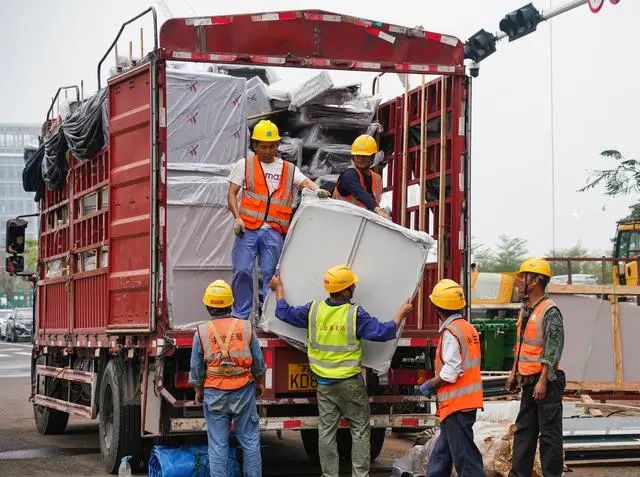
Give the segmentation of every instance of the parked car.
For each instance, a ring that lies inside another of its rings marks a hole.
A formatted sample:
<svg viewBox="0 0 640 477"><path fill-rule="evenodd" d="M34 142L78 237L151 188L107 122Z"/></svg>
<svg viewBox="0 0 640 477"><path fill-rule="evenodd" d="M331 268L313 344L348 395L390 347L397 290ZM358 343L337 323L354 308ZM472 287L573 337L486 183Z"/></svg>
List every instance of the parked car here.
<svg viewBox="0 0 640 477"><path fill-rule="evenodd" d="M33 310L30 308L16 308L10 316L7 321L5 334L7 341L11 341L15 342L19 339L31 339L33 323Z"/></svg>
<svg viewBox="0 0 640 477"><path fill-rule="evenodd" d="M0 339L5 339L5 332L8 319L11 315L13 311L12 309L0 309Z"/></svg>
<svg viewBox="0 0 640 477"><path fill-rule="evenodd" d="M576 273L572 275L572 284L577 285L579 284L584 285L598 285L598 279L595 275L589 274L584 274ZM568 275L556 275L551 278L550 283L553 284L563 285L568 284Z"/></svg>

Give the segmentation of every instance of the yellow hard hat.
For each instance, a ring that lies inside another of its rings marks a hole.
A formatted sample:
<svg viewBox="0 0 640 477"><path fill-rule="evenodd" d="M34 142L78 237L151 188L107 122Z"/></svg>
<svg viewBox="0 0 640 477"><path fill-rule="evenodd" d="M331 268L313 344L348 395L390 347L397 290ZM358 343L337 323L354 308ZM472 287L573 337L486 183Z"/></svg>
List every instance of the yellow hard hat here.
<svg viewBox="0 0 640 477"><path fill-rule="evenodd" d="M528 272L546 276L550 278L552 276L550 264L543 258L536 257L534 258L530 258L524 261L521 265L518 273Z"/></svg>
<svg viewBox="0 0 640 477"><path fill-rule="evenodd" d="M234 300L233 294L230 285L223 280L216 280L208 285L203 296L203 304L208 307L217 308L228 308L233 304Z"/></svg>
<svg viewBox="0 0 640 477"><path fill-rule="evenodd" d="M459 310L465 307L466 303L463 288L457 283L450 279L442 279L435 285L429 298L433 304L442 309L449 310Z"/></svg>
<svg viewBox="0 0 640 477"><path fill-rule="evenodd" d="M375 140L372 136L364 134L355 139L352 145L351 154L358 156L370 156L376 154L378 151L377 144Z"/></svg>
<svg viewBox="0 0 640 477"><path fill-rule="evenodd" d="M268 120L260 120L255 126L253 130L252 136L252 140L268 142L272 142L279 141L280 139L278 127L272 122Z"/></svg>
<svg viewBox="0 0 640 477"><path fill-rule="evenodd" d="M324 273L324 288L329 293L334 293L339 292L348 288L359 281L358 276L353 273L347 265L338 265L330 268Z"/></svg>

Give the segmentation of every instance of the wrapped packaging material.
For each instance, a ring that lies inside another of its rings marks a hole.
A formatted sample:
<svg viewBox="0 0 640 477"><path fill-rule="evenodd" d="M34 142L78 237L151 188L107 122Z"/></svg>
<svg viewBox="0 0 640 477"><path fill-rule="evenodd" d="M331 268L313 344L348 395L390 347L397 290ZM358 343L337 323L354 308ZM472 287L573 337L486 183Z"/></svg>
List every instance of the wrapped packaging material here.
<svg viewBox="0 0 640 477"><path fill-rule="evenodd" d="M294 88L290 92L290 99L289 110L294 111L318 97L333 87L333 82L330 76L327 72L324 71L313 77Z"/></svg>
<svg viewBox="0 0 640 477"><path fill-rule="evenodd" d="M106 109L107 88L104 88L95 95L85 101L66 119L62 125L62 130L66 138L69 149L74 156L81 160L89 160L94 158L107 142L103 121L104 113Z"/></svg>
<svg viewBox="0 0 640 477"><path fill-rule="evenodd" d="M258 78L267 85L273 84L280 79L276 72L272 68L255 66L228 65L224 64L218 66L218 72L234 77L243 78L246 80L250 80L254 78Z"/></svg>
<svg viewBox="0 0 640 477"><path fill-rule="evenodd" d="M310 103L315 104L340 104L354 100L359 95L360 89L360 84L353 84L339 87L334 87L325 91L311 100Z"/></svg>
<svg viewBox="0 0 640 477"><path fill-rule="evenodd" d="M303 140L286 136L282 138L278 150L279 154L282 159L295 164L300 168L302 163L303 154L303 150L302 146Z"/></svg>
<svg viewBox="0 0 640 477"><path fill-rule="evenodd" d="M61 190L64 186L68 167L68 161L66 155L68 148L66 139L61 128L45 141L45 150L44 157L42 161L42 176L46 185L49 190Z"/></svg>
<svg viewBox="0 0 640 477"><path fill-rule="evenodd" d="M209 477L210 473L209 467L208 448L206 444L186 444L179 447L161 446L157 445L152 448L149 458L149 464L148 473L149 477ZM229 477L241 477L242 473L239 466L237 449L230 447L228 455L227 468L225 474Z"/></svg>
<svg viewBox="0 0 640 477"><path fill-rule="evenodd" d="M247 112L246 81L242 78L236 78L225 75L203 72L192 72L180 70L167 70L167 109L168 161L169 165L178 163L187 164L229 164L244 156L246 145L246 122Z"/></svg>
<svg viewBox="0 0 640 477"><path fill-rule="evenodd" d="M333 194L333 192L336 186L339 175L337 174L333 174L331 175L327 175L319 177L314 182L321 188L328 191Z"/></svg>
<svg viewBox="0 0 640 477"><path fill-rule="evenodd" d="M308 164L303 164L300 170L308 176L315 178L328 175L340 174L352 166L351 151L351 147L347 145L325 145L319 147Z"/></svg>
<svg viewBox="0 0 640 477"><path fill-rule="evenodd" d="M37 149L25 150L25 165L22 174L23 190L27 192L36 192L34 200L37 202L43 197L44 191L44 184L42 166L45 153L44 142Z"/></svg>
<svg viewBox="0 0 640 477"><path fill-rule="evenodd" d="M250 117L271 112L272 108L265 83L258 77L253 77L247 81L246 87L247 91L246 97L247 99L247 117ZM247 124L252 127L261 119L256 117L256 119L248 120Z"/></svg>
<svg viewBox="0 0 640 477"><path fill-rule="evenodd" d="M233 227L233 218L227 208L227 194L228 184L226 175L217 175L196 170L190 175L186 170L178 171L170 170L168 176L167 193L167 288L168 312L171 325L174 329L194 328L198 323L210 319L202 304L202 294L209 283L217 279L222 279L230 283L232 270L231 252L234 240Z"/></svg>
<svg viewBox="0 0 640 477"><path fill-rule="evenodd" d="M309 124L322 124L332 126L338 126L350 125L355 126L368 127L373 120L375 113L380 102L380 98L372 96L360 96L355 99L346 103L335 105L307 104L301 108L301 120Z"/></svg>
<svg viewBox="0 0 640 477"><path fill-rule="evenodd" d="M364 209L343 201L327 199L318 199L314 193L303 191L303 198L286 237L278 268L284 285L285 297L290 305L302 305L312 301L327 299L327 294L323 287L323 275L329 267L340 264L349 264L360 279L353 301L384 323L392 320L399 307L417 292L426 258L434 240L425 233L407 229L384 219ZM275 315L276 301L273 293L268 293L259 325L262 329L286 339L302 350L306 350L307 330L294 327L278 319ZM380 374L386 374L397 346L397 340L401 333L399 329L397 339L383 343L363 341L362 364ZM398 275L397 270L404 271Z"/></svg>

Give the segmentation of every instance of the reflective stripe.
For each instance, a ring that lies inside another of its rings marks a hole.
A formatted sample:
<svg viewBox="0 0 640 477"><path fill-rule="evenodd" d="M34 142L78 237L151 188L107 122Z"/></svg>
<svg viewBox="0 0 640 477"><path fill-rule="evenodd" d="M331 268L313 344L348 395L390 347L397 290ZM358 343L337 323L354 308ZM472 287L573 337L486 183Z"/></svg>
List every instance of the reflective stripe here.
<svg viewBox="0 0 640 477"><path fill-rule="evenodd" d="M258 218L262 216L262 214L258 211L248 209L241 206L239 210L240 214L242 215L246 215L251 217Z"/></svg>
<svg viewBox="0 0 640 477"><path fill-rule="evenodd" d="M268 196L266 195L257 193L252 190L248 189L246 189L243 193L246 197L264 202L268 201Z"/></svg>
<svg viewBox="0 0 640 477"><path fill-rule="evenodd" d="M461 367L463 371L476 367L479 367L481 364L481 358L475 359L470 359L466 358L463 362Z"/></svg>
<svg viewBox="0 0 640 477"><path fill-rule="evenodd" d="M350 304L347 316L347 327L348 345L329 345L317 343L317 317L319 306L319 302L313 302L309 314L310 318L310 335L312 348L321 351L349 352L358 350L360 348L360 344L356 342L354 332L357 306Z"/></svg>
<svg viewBox="0 0 640 477"><path fill-rule="evenodd" d="M522 354L519 358L519 362L530 362L537 363L542 362L542 357L540 356L522 356Z"/></svg>
<svg viewBox="0 0 640 477"><path fill-rule="evenodd" d="M245 190L255 191L254 166L254 160L249 168L249 159L245 158Z"/></svg>
<svg viewBox="0 0 640 477"><path fill-rule="evenodd" d="M329 368L350 367L358 367L361 365L360 361L354 360L349 360L338 362L320 360L314 359L316 358L309 357L309 362L318 366Z"/></svg>
<svg viewBox="0 0 640 477"><path fill-rule="evenodd" d="M533 346L543 346L544 344L544 340L536 339L531 339L524 337L521 342L518 336L518 343L521 343Z"/></svg>
<svg viewBox="0 0 640 477"><path fill-rule="evenodd" d="M241 351L243 352L236 351L233 351L229 352L229 357L234 358L244 358L248 359L253 357L252 356L251 352ZM222 358L223 357L222 353L216 353L212 355L212 356L204 358L206 362L210 362L218 360Z"/></svg>
<svg viewBox="0 0 640 477"><path fill-rule="evenodd" d="M207 327L207 323L202 323L204 324L198 325L198 332L202 348L203 348L203 357L205 361L212 361L212 354L210 342L208 335Z"/></svg>
<svg viewBox="0 0 640 477"><path fill-rule="evenodd" d="M454 389L445 393L440 393L437 395L438 401L445 401L462 396L478 392L482 392L483 387L481 382L477 382L460 388Z"/></svg>
<svg viewBox="0 0 640 477"><path fill-rule="evenodd" d="M295 167L292 163L283 160L283 166L281 174L286 177L284 193L285 200L283 201L281 205L291 205L293 201L292 193L292 189L294 170L293 168ZM284 173L286 168L286 174ZM274 200L279 200L277 199L271 199Z"/></svg>

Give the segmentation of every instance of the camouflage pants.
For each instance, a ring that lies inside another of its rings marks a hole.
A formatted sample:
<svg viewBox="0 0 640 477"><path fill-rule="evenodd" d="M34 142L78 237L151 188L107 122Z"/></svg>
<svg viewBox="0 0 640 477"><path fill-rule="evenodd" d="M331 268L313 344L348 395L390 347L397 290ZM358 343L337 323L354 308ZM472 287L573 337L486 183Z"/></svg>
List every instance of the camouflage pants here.
<svg viewBox="0 0 640 477"><path fill-rule="evenodd" d="M336 439L341 416L349 421L352 443L351 459L352 463L352 477L368 477L370 464L370 412L367 393L362 377L358 375L354 378L328 385L318 384L317 392L319 415L319 454L323 477L339 477L339 458Z"/></svg>

